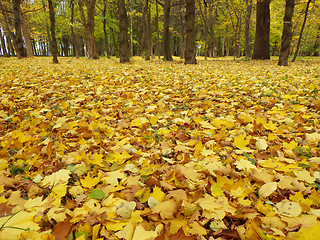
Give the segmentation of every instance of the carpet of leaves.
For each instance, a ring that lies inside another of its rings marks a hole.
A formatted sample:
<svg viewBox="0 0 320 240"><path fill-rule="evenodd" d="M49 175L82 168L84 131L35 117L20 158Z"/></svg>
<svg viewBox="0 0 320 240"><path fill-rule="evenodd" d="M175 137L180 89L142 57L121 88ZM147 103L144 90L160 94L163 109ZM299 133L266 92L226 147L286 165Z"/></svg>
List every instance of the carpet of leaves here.
<svg viewBox="0 0 320 240"><path fill-rule="evenodd" d="M130 64L120 65L116 59L91 61L86 59L60 58L60 65L53 65L50 58L36 58L19 60L1 58L0 66L0 239L122 239L129 240L202 239L317 239L320 229L320 144L320 61L315 59L300 61L288 67L278 67L275 60L265 61L222 60L200 61L198 65L187 66L178 60L168 63L157 61L146 62L135 57Z"/></svg>

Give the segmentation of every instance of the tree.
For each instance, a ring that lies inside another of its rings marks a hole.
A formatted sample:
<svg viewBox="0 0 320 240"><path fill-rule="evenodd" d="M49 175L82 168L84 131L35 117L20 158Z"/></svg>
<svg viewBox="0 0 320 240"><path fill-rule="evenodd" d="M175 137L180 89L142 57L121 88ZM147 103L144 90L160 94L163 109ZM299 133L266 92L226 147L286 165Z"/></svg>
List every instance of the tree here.
<svg viewBox="0 0 320 240"><path fill-rule="evenodd" d="M250 24L252 9L252 0L246 0L246 9L245 26L245 54L247 59L251 58L252 52L251 54L250 39Z"/></svg>
<svg viewBox="0 0 320 240"><path fill-rule="evenodd" d="M303 23L301 27L301 28L298 41L295 53L293 58L292 61L293 62L295 61L298 55L301 42L302 36L302 35L306 22L307 19L309 6L311 2L311 0L308 0L306 7L305 12Z"/></svg>
<svg viewBox="0 0 320 240"><path fill-rule="evenodd" d="M71 13L70 24L71 22L70 30L72 39L73 51L77 59L78 57L79 59L79 48L77 38L74 32L74 26L73 28L74 22L74 1L72 0L70 2Z"/></svg>
<svg viewBox="0 0 320 240"><path fill-rule="evenodd" d="M57 54L58 56L57 45L55 30L55 18L54 7L52 1L53 0L48 0L49 9L50 27L50 31L51 35L50 42L51 53L53 58L53 63L58 63Z"/></svg>
<svg viewBox="0 0 320 240"><path fill-rule="evenodd" d="M21 9L21 0L12 0L13 11L14 17L14 26L15 32L13 42L14 40L14 45L16 49L17 57L20 59L26 57L26 51L23 44L22 32L22 28Z"/></svg>
<svg viewBox="0 0 320 240"><path fill-rule="evenodd" d="M185 59L185 64L196 64L195 51L195 35L194 31L195 11L195 0L186 0L186 11L185 15L186 29L186 40Z"/></svg>
<svg viewBox="0 0 320 240"><path fill-rule="evenodd" d="M283 29L281 47L278 65L283 66L287 66L288 64L288 60L292 35L292 19L294 11L295 1L296 0L286 0L286 4L285 13L283 21Z"/></svg>
<svg viewBox="0 0 320 240"><path fill-rule="evenodd" d="M170 14L171 4L171 0L164 0L164 3L159 3L162 7L163 5L164 14L163 33L163 48L164 60L167 61L172 61L173 59L171 54L170 43L170 28L169 30L170 24Z"/></svg>
<svg viewBox="0 0 320 240"><path fill-rule="evenodd" d="M79 0L79 3L78 1L81 16L82 22L87 34L87 46L88 58L91 59L98 59L99 57L95 41L94 30L95 24L94 20L95 12L95 4L96 0L85 0L86 5L87 9L87 19L85 16L83 8L83 0Z"/></svg>
<svg viewBox="0 0 320 240"><path fill-rule="evenodd" d="M106 0L103 1L104 5L102 13L103 15L103 25L104 39L104 43L105 47L106 55L108 59L110 58L110 54L108 41L107 28L106 29L107 22L106 15L107 9Z"/></svg>
<svg viewBox="0 0 320 240"><path fill-rule="evenodd" d="M271 0L257 0L256 24L256 31L254 47L252 59L270 59L270 41L269 43L270 35L270 4Z"/></svg>
<svg viewBox="0 0 320 240"><path fill-rule="evenodd" d="M128 40L128 33L127 35L128 27L128 19L124 0L118 0L119 23L119 49L120 61L121 63L125 63L130 61L130 48Z"/></svg>

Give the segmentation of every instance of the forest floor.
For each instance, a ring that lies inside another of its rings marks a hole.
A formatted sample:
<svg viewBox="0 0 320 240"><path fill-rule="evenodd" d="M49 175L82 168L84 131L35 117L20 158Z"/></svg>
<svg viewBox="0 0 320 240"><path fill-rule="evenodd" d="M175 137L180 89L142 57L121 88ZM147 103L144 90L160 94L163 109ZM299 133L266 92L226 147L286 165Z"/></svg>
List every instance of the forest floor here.
<svg viewBox="0 0 320 240"><path fill-rule="evenodd" d="M94 60L67 58L60 58L60 64L53 66L51 58L35 58L18 60L14 58L0 58L0 239L68 239L176 240L181 239L317 239L320 228L320 59L303 59L284 67L277 66L277 60L261 61L250 61L226 59L202 60L196 65L185 65L178 59L169 63L157 60L147 62L139 58L133 58L130 64L120 64L117 59L104 59Z"/></svg>

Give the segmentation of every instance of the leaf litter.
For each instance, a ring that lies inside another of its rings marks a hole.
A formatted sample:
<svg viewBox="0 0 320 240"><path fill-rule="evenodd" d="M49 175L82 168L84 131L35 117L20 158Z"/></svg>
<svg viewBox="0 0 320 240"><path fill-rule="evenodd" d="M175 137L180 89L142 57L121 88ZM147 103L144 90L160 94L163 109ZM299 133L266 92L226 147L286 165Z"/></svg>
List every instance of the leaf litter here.
<svg viewBox="0 0 320 240"><path fill-rule="evenodd" d="M289 68L278 67L274 61L201 61L195 66L186 66L176 60L170 63L156 61L146 62L134 57L131 64L122 65L112 60L61 59L61 64L53 66L47 58L21 59L1 59L0 76L1 91L0 103L0 239L146 239L315 239L320 229L320 170L320 145L319 120L320 100L319 61L315 60L293 63Z"/></svg>

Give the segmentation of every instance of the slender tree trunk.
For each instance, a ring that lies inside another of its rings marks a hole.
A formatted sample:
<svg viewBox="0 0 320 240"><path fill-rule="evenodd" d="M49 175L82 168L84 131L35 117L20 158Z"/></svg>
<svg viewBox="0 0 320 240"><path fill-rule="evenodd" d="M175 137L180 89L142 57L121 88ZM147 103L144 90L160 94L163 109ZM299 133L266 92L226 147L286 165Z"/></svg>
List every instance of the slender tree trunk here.
<svg viewBox="0 0 320 240"><path fill-rule="evenodd" d="M143 32L142 37L142 45L144 49L145 56L145 60L150 60L150 54L151 56L150 47L149 30L150 26L149 7L149 1L147 0L145 0L145 4L143 8L142 19Z"/></svg>
<svg viewBox="0 0 320 240"><path fill-rule="evenodd" d="M186 35L185 28L185 16L184 12L185 8L185 5L183 0L180 0L179 10L180 30L180 59L184 59L185 57L185 43L186 45L185 38L185 33Z"/></svg>
<svg viewBox="0 0 320 240"><path fill-rule="evenodd" d="M6 49L4 37L2 34L1 28L0 30L0 39L1 43L2 51L4 57L8 57L7 49Z"/></svg>
<svg viewBox="0 0 320 240"><path fill-rule="evenodd" d="M55 30L55 18L54 7L52 1L53 0L48 0L49 10L50 20L50 24L51 40L50 44L51 48L51 52L53 59L53 63L58 63L58 61L57 54L58 56L57 46Z"/></svg>
<svg viewBox="0 0 320 240"><path fill-rule="evenodd" d="M125 5L125 1L123 0L118 0L119 21L119 47L120 63L125 63L130 61L130 48L128 40L128 33L127 35L128 27L128 19L126 10Z"/></svg>
<svg viewBox="0 0 320 240"><path fill-rule="evenodd" d="M320 38L320 25L319 25L316 38L314 44L312 52L310 55L313 56L319 56L319 55L316 51L319 46Z"/></svg>
<svg viewBox="0 0 320 240"><path fill-rule="evenodd" d="M171 61L173 60L171 52L170 37L170 29L169 31L170 23L170 14L171 4L171 0L165 0L164 3L164 15L163 34L163 48L164 60L167 61Z"/></svg>
<svg viewBox="0 0 320 240"><path fill-rule="evenodd" d="M256 25L256 32L254 48L252 59L270 59L270 8L270 4L271 0L257 0L257 4Z"/></svg>
<svg viewBox="0 0 320 240"><path fill-rule="evenodd" d="M157 44L156 42L157 47L157 51L158 59L162 58L161 57L160 50L160 39L159 24L159 18L158 1L156 0L156 24L157 40Z"/></svg>
<svg viewBox="0 0 320 240"><path fill-rule="evenodd" d="M290 47L292 36L292 19L294 11L295 1L296 0L286 0L286 4L285 13L283 21L283 29L281 47L278 65L283 66L287 66L288 64L288 60Z"/></svg>
<svg viewBox="0 0 320 240"><path fill-rule="evenodd" d="M250 41L251 41L250 34L250 24L252 9L252 0L246 0L246 10L245 27L245 50L246 58L251 58L252 54L251 52Z"/></svg>
<svg viewBox="0 0 320 240"><path fill-rule="evenodd" d="M22 16L21 18L22 22L22 32L25 40L26 48L26 52L28 57L33 57L34 55L33 50L32 43L29 32L27 26L26 22L25 17Z"/></svg>
<svg viewBox="0 0 320 240"><path fill-rule="evenodd" d="M79 58L79 48L76 36L74 32L74 26L73 28L74 20L74 1L72 0L70 1L71 13L71 17L70 22L71 24L70 29L72 41L73 49L73 54L75 54L76 58Z"/></svg>
<svg viewBox="0 0 320 240"><path fill-rule="evenodd" d="M107 58L110 59L110 53L109 49L108 38L106 26L107 25L106 20L106 11L107 7L106 5L106 1L104 1L103 16L104 17L103 22L104 39L104 45L106 53Z"/></svg>
<svg viewBox="0 0 320 240"><path fill-rule="evenodd" d="M95 42L94 29L95 24L94 20L95 12L95 4L96 0L88 0L87 2L86 0L87 10L87 35L88 53L88 58L91 59L98 59L99 57L97 50L97 47Z"/></svg>
<svg viewBox="0 0 320 240"><path fill-rule="evenodd" d="M301 27L301 29L297 45L296 50L294 56L292 60L292 62L296 62L295 61L298 55L301 42L302 38L303 31L305 26L308 14L309 4L310 6L311 0L308 0L305 12L303 23Z"/></svg>
<svg viewBox="0 0 320 240"><path fill-rule="evenodd" d="M152 45L151 36L151 14L149 4L149 0L146 0L146 19L146 29L147 31L145 37L145 60L150 60L151 56L151 49Z"/></svg>
<svg viewBox="0 0 320 240"><path fill-rule="evenodd" d="M13 9L14 15L14 21L15 35L14 40L16 49L17 57L20 59L26 57L26 52L23 43L22 32L21 27L22 29L21 12L21 0L12 0Z"/></svg>
<svg viewBox="0 0 320 240"><path fill-rule="evenodd" d="M185 64L196 64L197 62L195 56L195 34L194 30L195 16L195 0L186 0L186 12L185 16L186 28L186 43L185 60Z"/></svg>

